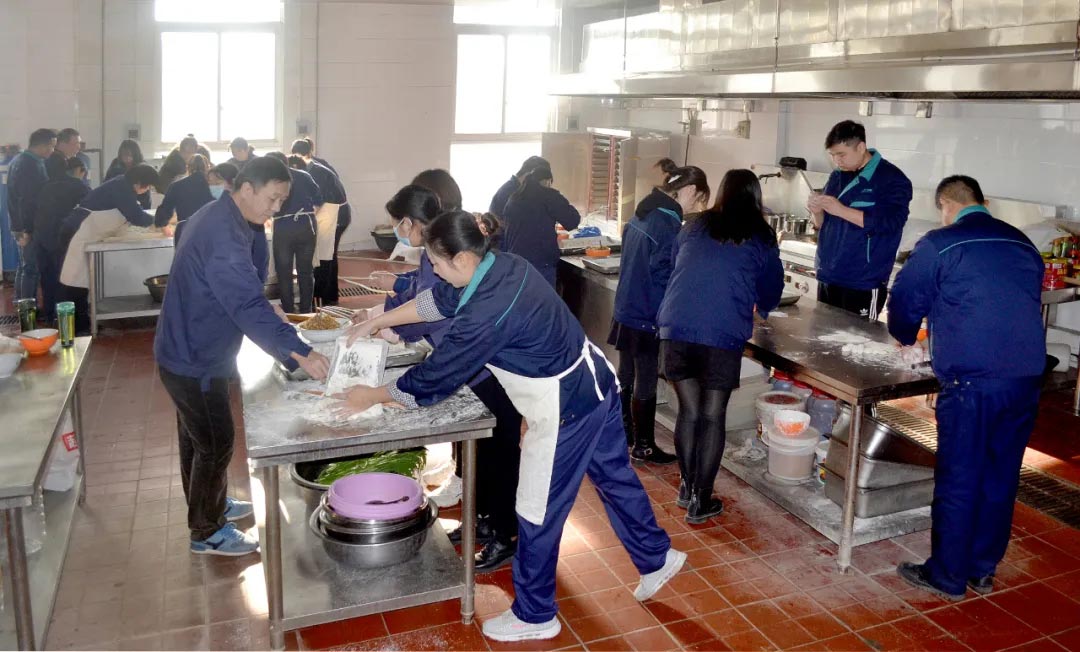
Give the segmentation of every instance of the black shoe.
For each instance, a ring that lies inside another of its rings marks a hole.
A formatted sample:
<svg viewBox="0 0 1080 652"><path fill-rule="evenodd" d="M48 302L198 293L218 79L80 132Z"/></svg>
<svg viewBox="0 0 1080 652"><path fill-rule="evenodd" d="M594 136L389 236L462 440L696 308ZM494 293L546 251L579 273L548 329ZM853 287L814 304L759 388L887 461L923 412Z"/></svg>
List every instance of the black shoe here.
<svg viewBox="0 0 1080 652"><path fill-rule="evenodd" d="M477 518L476 535L476 543L479 545L487 545L494 537L494 533L488 516ZM462 533L462 528L460 524L459 526L449 532L448 536L452 544L457 545L461 545Z"/></svg>
<svg viewBox="0 0 1080 652"><path fill-rule="evenodd" d="M993 584L994 576L993 574L981 577L967 580L967 585L976 593L980 595L989 595L993 590Z"/></svg>
<svg viewBox="0 0 1080 652"><path fill-rule="evenodd" d="M687 509L689 505L691 492L689 485L685 479L681 479L680 482L678 496L675 504L680 508Z"/></svg>
<svg viewBox="0 0 1080 652"><path fill-rule="evenodd" d="M478 573L490 572L502 567L511 562L516 552L517 540L503 541L496 537L486 544L481 551L475 554L475 568Z"/></svg>
<svg viewBox="0 0 1080 652"><path fill-rule="evenodd" d="M685 522L696 525L706 523L709 519L719 515L723 512L723 504L721 500L713 498L710 491L705 490L693 489L691 493L685 518Z"/></svg>
<svg viewBox="0 0 1080 652"><path fill-rule="evenodd" d="M949 593L933 585L928 576L925 565L921 564L915 564L911 562L903 562L897 566L897 574L904 580L913 586L924 590L950 601L959 601L964 598L964 594L955 594Z"/></svg>
<svg viewBox="0 0 1080 652"><path fill-rule="evenodd" d="M641 463L650 463L660 465L668 465L677 461L677 457L664 451L654 444L647 447L639 445L635 445L631 452L631 457L634 462Z"/></svg>

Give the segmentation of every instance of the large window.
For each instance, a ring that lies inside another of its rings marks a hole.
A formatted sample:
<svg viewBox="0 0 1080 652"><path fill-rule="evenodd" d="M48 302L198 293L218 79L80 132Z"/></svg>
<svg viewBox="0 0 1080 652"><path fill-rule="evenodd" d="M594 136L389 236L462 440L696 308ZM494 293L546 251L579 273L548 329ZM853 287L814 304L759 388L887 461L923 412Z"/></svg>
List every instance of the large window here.
<svg viewBox="0 0 1080 652"><path fill-rule="evenodd" d="M553 34L550 28L459 25L455 118L455 135L451 150L451 172L461 187L465 209L485 210L492 194L520 165L526 157L540 153L540 134L549 128L552 102L546 92L552 68L552 50Z"/></svg>
<svg viewBox="0 0 1080 652"><path fill-rule="evenodd" d="M160 28L160 78L161 86L160 139L162 143L173 143L191 132L202 142L223 143L241 135L251 141L276 141L278 129L278 45L282 3L271 0L155 0L155 14Z"/></svg>

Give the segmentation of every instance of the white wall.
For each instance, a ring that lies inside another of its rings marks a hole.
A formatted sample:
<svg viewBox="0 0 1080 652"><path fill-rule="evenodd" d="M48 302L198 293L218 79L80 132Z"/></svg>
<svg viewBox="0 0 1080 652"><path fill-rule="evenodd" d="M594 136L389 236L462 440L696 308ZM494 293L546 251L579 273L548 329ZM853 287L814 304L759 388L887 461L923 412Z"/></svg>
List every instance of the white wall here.
<svg viewBox="0 0 1080 652"><path fill-rule="evenodd" d="M343 238L343 246L369 247L371 227L384 220L382 205L399 188L425 167L448 167L453 115L456 51L452 0L424 0L373 2L365 0L286 0L282 33L282 70L281 145L286 148L297 135L297 120L307 121L321 156L331 161L341 174L353 207L353 225ZM148 158L159 146L156 135L160 132L157 28L153 16L153 0L0 0L0 38L5 59L0 68L0 142L25 144L33 128L75 126L91 148L104 148L105 166L112 158L129 125L141 126L141 145Z"/></svg>

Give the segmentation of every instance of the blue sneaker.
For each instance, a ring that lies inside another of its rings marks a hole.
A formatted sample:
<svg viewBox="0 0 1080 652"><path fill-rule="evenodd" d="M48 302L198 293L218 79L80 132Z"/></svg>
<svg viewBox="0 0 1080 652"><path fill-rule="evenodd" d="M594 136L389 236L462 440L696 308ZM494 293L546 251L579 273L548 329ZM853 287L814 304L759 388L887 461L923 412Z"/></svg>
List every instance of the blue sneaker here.
<svg viewBox="0 0 1080 652"><path fill-rule="evenodd" d="M253 507L252 503L231 498L226 496L226 507L224 515L227 521L234 522L244 519L253 514Z"/></svg>
<svg viewBox="0 0 1080 652"><path fill-rule="evenodd" d="M234 524L228 523L208 538L202 541L191 541L189 550L194 554L206 554L224 556L241 556L259 551L259 543L255 538L237 529Z"/></svg>

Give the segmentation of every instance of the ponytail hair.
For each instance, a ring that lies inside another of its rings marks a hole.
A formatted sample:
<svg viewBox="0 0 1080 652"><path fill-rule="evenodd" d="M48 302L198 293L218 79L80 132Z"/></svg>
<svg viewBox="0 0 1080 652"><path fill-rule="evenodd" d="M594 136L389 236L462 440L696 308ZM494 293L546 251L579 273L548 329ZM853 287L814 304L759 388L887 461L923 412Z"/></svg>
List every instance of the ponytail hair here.
<svg viewBox="0 0 1080 652"><path fill-rule="evenodd" d="M550 166L544 165L538 165L526 174L521 180L517 188L511 196L511 199L520 199L536 189L542 181L548 180L553 181L553 175Z"/></svg>
<svg viewBox="0 0 1080 652"><path fill-rule="evenodd" d="M451 259L461 252L469 252L482 259L491 249L492 240L498 229L498 220L490 213L479 215L459 210L444 212L434 219L425 229L425 247L441 258Z"/></svg>
<svg viewBox="0 0 1080 652"><path fill-rule="evenodd" d="M399 221L407 218L425 225L429 224L441 213L441 206L438 196L429 189L419 185L411 184L402 188L387 202L385 207L388 214L394 219Z"/></svg>
<svg viewBox="0 0 1080 652"><path fill-rule="evenodd" d="M197 153L187 162L187 170L188 174L201 174L205 176L210 169L210 165L207 158L204 155Z"/></svg>
<svg viewBox="0 0 1080 652"><path fill-rule="evenodd" d="M688 186L693 186L696 191L703 194L706 202L710 196L710 190L705 172L696 166L674 167L670 159L663 159L660 163L666 161L673 166L660 167L666 176L666 180L658 189L672 196L681 189Z"/></svg>
<svg viewBox="0 0 1080 652"><path fill-rule="evenodd" d="M677 171L679 167L671 158L663 158L656 162L653 167L657 168L661 171L663 178L663 183L666 184L671 176Z"/></svg>
<svg viewBox="0 0 1080 652"><path fill-rule="evenodd" d="M699 218L711 237L721 242L731 242L737 245L756 236L769 246L777 246L776 233L764 218L760 183L756 174L749 169L734 169L727 172L721 182L716 203Z"/></svg>

